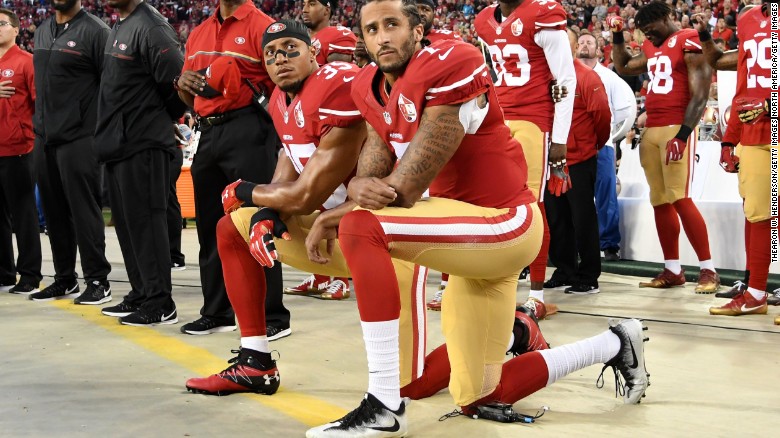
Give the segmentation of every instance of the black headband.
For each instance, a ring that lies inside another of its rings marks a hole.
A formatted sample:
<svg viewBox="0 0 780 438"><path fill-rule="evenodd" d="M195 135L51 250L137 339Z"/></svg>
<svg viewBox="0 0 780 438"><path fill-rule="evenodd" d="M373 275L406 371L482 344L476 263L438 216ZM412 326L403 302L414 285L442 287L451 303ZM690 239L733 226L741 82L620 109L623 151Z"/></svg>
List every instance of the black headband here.
<svg viewBox="0 0 780 438"><path fill-rule="evenodd" d="M307 46L311 45L311 40L306 27L301 23L291 20L281 20L268 26L262 36L262 46L264 47L271 42L277 39L284 38L295 38L305 42Z"/></svg>
<svg viewBox="0 0 780 438"><path fill-rule="evenodd" d="M321 4L327 7L330 7L332 11L336 8L337 4L337 1L335 0L318 0Z"/></svg>

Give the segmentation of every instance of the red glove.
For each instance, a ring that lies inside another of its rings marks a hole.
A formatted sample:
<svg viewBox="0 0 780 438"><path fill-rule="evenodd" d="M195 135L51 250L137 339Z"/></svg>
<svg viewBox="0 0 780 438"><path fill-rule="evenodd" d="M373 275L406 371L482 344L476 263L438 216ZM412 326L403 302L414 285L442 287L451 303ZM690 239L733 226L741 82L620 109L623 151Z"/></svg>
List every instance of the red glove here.
<svg viewBox="0 0 780 438"><path fill-rule="evenodd" d="M738 173L739 167L739 157L734 154L735 146L730 143L724 142L720 145L722 146L720 162L721 167L728 173Z"/></svg>
<svg viewBox="0 0 780 438"><path fill-rule="evenodd" d="M624 29L624 20L619 16L614 16L606 18L606 23L610 30L615 33L620 32Z"/></svg>
<svg viewBox="0 0 780 438"><path fill-rule="evenodd" d="M273 267L278 257L278 253L275 247L273 236L279 237L289 241L291 238L286 226L279 216L277 212L269 208L261 208L252 217L250 224L250 236L249 247L251 255L263 266L269 268Z"/></svg>
<svg viewBox="0 0 780 438"><path fill-rule="evenodd" d="M572 188L572 183L569 174L567 165L550 167L550 174L547 186L549 193L555 196L560 196Z"/></svg>
<svg viewBox="0 0 780 438"><path fill-rule="evenodd" d="M256 185L255 184L238 179L238 180L228 185L224 190L221 196L224 213L228 214L243 206L255 206L252 202L252 191Z"/></svg>
<svg viewBox="0 0 780 438"><path fill-rule="evenodd" d="M688 138L693 130L686 125L682 125L679 130L676 136L667 142L666 147L666 164L668 165L670 161L678 161L682 159L687 143Z"/></svg>
<svg viewBox="0 0 780 438"><path fill-rule="evenodd" d="M766 99L744 98L739 98L734 101L735 109L737 111L739 119L742 123L749 124L757 123L763 115L768 115L768 103Z"/></svg>

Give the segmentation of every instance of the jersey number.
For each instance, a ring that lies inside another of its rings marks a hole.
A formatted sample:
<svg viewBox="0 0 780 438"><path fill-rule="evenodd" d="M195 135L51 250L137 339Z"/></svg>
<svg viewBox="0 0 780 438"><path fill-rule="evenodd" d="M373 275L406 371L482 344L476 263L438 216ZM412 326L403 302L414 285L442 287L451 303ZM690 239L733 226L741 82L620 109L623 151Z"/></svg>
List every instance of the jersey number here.
<svg viewBox="0 0 780 438"><path fill-rule="evenodd" d="M648 92L652 92L656 94L667 94L672 91L673 85L673 80L672 75L673 69L671 59L667 56L659 56L659 57L647 59L648 73L650 77L650 83L648 88Z"/></svg>
<svg viewBox="0 0 780 438"><path fill-rule="evenodd" d="M756 74L751 73L756 65L761 69L769 71L772 67L770 56L771 50L771 39L766 38L759 42L755 40L749 40L745 41L743 46L747 57L747 88L757 88L757 86L767 89L771 87L771 78Z"/></svg>
<svg viewBox="0 0 780 438"><path fill-rule="evenodd" d="M497 77L496 86L522 86L528 83L530 79L530 65L527 50L518 44L507 44L501 49L493 45L489 45L488 47L494 66ZM506 69L506 59L517 56L516 71L511 72Z"/></svg>
<svg viewBox="0 0 780 438"><path fill-rule="evenodd" d="M324 65L317 73L318 76L323 75L328 80L332 79L338 72L340 70L350 70L353 64L348 63L339 61L335 61Z"/></svg>

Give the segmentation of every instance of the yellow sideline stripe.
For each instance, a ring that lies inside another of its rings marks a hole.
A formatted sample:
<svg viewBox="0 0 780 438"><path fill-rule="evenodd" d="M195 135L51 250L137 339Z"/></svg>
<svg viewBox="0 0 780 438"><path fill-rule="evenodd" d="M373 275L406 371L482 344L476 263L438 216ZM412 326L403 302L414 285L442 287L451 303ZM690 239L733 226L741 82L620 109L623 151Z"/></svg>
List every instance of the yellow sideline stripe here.
<svg viewBox="0 0 780 438"><path fill-rule="evenodd" d="M200 376L206 376L226 367L226 360L214 355L204 348L192 346L181 340L159 332L151 328L122 326L115 318L102 315L98 306L76 306L69 300L56 300L49 303L60 309L91 322L106 330L150 351ZM288 416L308 426L316 426L332 421L345 415L348 412L344 409L312 396L289 390L282 386L278 392L272 396L249 393L240 394L280 413Z"/></svg>

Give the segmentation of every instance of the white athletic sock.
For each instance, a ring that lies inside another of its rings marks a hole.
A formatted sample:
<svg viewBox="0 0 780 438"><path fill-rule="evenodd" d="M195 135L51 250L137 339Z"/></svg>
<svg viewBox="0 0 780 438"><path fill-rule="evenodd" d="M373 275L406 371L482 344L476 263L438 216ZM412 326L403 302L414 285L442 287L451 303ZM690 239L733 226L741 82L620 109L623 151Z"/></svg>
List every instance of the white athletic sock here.
<svg viewBox="0 0 780 438"><path fill-rule="evenodd" d="M241 337L240 343L242 348L245 348L265 353L270 353L270 349L268 340L266 336L253 336L249 337Z"/></svg>
<svg viewBox="0 0 780 438"><path fill-rule="evenodd" d="M665 260L664 263L666 269L677 275L679 275L682 269L681 265L679 260Z"/></svg>
<svg viewBox="0 0 780 438"><path fill-rule="evenodd" d="M448 282L443 280L442 282L441 280L440 286L443 288L447 286Z"/></svg>
<svg viewBox="0 0 780 438"><path fill-rule="evenodd" d="M754 288L748 287L747 291L757 300L763 300L766 295L766 292Z"/></svg>
<svg viewBox="0 0 780 438"><path fill-rule="evenodd" d="M544 301L544 291L542 290L530 290L529 293L529 297L534 298L538 300L543 303Z"/></svg>
<svg viewBox="0 0 780 438"><path fill-rule="evenodd" d="M371 322L361 321L361 325L367 354L369 373L368 392L372 394L388 408L392 410L397 410L401 402L400 392L399 337L399 319L389 321Z"/></svg>
<svg viewBox="0 0 780 438"><path fill-rule="evenodd" d="M620 339L612 331L608 330L598 335L570 344L539 351L545 360L548 368L548 386L563 377L573 372L594 364L607 362L618 354L620 347Z"/></svg>
<svg viewBox="0 0 780 438"><path fill-rule="evenodd" d="M700 268L703 269L707 269L713 271L715 271L715 267L713 262L710 258L709 260L700 261Z"/></svg>

